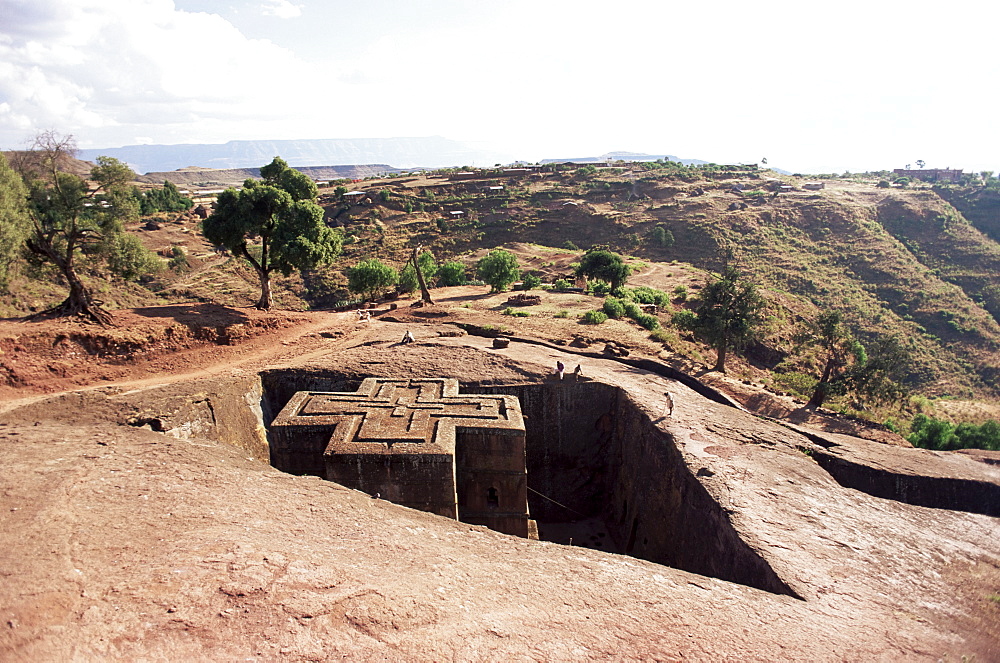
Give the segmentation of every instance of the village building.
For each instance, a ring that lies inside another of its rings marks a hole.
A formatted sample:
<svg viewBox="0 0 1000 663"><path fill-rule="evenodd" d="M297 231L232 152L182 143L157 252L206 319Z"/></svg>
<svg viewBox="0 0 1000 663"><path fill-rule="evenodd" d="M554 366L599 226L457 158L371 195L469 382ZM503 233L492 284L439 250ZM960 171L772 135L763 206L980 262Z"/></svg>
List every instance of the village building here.
<svg viewBox="0 0 1000 663"><path fill-rule="evenodd" d="M954 169L946 168L944 169L919 169L915 170L905 169L894 169L893 173L898 177L906 177L923 181L932 182L960 182L963 176L963 169Z"/></svg>

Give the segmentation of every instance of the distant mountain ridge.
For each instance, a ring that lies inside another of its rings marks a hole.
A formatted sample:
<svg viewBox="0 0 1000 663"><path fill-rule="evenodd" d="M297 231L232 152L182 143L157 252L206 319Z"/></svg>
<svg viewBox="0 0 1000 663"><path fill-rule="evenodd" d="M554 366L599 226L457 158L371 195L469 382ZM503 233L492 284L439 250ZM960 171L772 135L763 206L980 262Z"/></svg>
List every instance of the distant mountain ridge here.
<svg viewBox="0 0 1000 663"><path fill-rule="evenodd" d="M199 168L195 167L168 171L153 171L137 177L137 181L152 184L161 184L168 180L179 187L227 187L240 185L248 178L260 178L260 168L221 169ZM360 179L389 173L404 172L385 164L366 164L362 165L328 166L302 166L297 169L314 180Z"/></svg>
<svg viewBox="0 0 1000 663"><path fill-rule="evenodd" d="M110 156L127 163L139 173L171 171L193 166L216 169L238 169L259 167L268 163L276 156L280 156L293 167L310 166L326 166L387 163L401 169L448 167L467 165L489 165L512 162L513 156L477 148L461 142L437 136L386 138L230 141L223 144L136 145L122 147L79 150L78 157L91 162L99 156Z"/></svg>
<svg viewBox="0 0 1000 663"><path fill-rule="evenodd" d="M617 161L655 161L661 159L677 162L687 165L701 165L710 163L706 161L697 159L683 159L673 155L657 154L650 154L620 151L614 151L598 156L549 159L543 159L540 163L601 163Z"/></svg>

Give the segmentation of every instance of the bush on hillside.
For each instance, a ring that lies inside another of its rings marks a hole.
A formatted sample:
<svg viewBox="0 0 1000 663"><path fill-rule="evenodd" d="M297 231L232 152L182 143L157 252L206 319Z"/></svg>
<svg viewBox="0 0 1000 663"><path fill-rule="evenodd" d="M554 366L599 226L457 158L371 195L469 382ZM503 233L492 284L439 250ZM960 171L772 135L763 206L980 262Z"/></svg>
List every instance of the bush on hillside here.
<svg viewBox="0 0 1000 663"><path fill-rule="evenodd" d="M632 316L635 321L641 326L647 330L652 331L660 328L659 319L654 315L645 313L641 313L636 316Z"/></svg>
<svg viewBox="0 0 1000 663"><path fill-rule="evenodd" d="M994 420L989 420L978 426L967 422L956 426L947 421L938 419L919 413L911 422L911 433L906 437L910 443L917 447L942 451L973 448L1000 451L1000 423Z"/></svg>
<svg viewBox="0 0 1000 663"><path fill-rule="evenodd" d="M458 286L466 284L465 264L455 261L450 261L441 266L438 270L438 285L442 287L454 286Z"/></svg>
<svg viewBox="0 0 1000 663"><path fill-rule="evenodd" d="M625 315L625 308L623 303L620 299L613 297L609 297L604 301L603 310L606 315L614 319L619 319Z"/></svg>
<svg viewBox="0 0 1000 663"><path fill-rule="evenodd" d="M537 289L541 284L541 278L533 274L529 273L523 276L522 281L521 289L526 291L528 290Z"/></svg>

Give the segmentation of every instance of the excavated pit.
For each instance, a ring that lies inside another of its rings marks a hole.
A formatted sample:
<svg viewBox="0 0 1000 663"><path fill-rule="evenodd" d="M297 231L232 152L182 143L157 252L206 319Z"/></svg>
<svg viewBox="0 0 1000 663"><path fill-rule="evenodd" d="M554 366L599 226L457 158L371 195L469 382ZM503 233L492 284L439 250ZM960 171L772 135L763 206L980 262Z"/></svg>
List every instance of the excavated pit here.
<svg viewBox="0 0 1000 663"><path fill-rule="evenodd" d="M529 508L542 540L618 553L780 594L797 596L758 554L741 539L727 515L689 469L668 433L657 428L620 388L593 381L494 386L461 383L463 394L504 394L518 397L524 415ZM361 381L354 376L293 370L262 373L262 410L266 427L297 391L354 391ZM278 462L272 462L279 470L288 471Z"/></svg>

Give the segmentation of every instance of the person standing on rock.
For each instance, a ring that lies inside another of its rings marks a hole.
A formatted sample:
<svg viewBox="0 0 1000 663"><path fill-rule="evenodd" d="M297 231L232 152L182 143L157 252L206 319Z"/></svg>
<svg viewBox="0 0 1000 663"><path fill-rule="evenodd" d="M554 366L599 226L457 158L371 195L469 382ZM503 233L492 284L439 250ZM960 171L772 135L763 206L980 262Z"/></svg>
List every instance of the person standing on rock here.
<svg viewBox="0 0 1000 663"><path fill-rule="evenodd" d="M574 370L574 375L575 381L579 381L583 374L582 371L582 365L578 364Z"/></svg>
<svg viewBox="0 0 1000 663"><path fill-rule="evenodd" d="M556 373L558 376L559 380L562 380L564 376L565 367L564 363L560 360L561 361L557 361L556 368Z"/></svg>
<svg viewBox="0 0 1000 663"><path fill-rule="evenodd" d="M665 400L664 405L663 416L668 416L672 415L674 405L672 397L669 392L664 392Z"/></svg>

